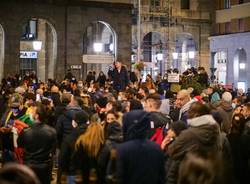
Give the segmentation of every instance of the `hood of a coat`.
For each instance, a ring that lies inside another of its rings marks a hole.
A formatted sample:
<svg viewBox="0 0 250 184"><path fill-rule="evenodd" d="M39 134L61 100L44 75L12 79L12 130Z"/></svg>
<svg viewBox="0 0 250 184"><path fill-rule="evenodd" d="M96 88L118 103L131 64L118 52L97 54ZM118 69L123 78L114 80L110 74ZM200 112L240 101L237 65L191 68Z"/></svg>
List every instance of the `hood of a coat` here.
<svg viewBox="0 0 250 184"><path fill-rule="evenodd" d="M169 147L169 152L170 156L174 159L178 159L183 158L187 152L194 151L199 151L208 152L213 151L218 152L221 147L219 126L216 121L215 121L211 115L205 115L203 116L191 119L188 120L189 128L181 132L181 133L176 139Z"/></svg>
<svg viewBox="0 0 250 184"><path fill-rule="evenodd" d="M212 115L208 114L209 115L205 115L198 117L190 119L187 120L188 125L192 127L196 127L204 125L208 125L217 124L217 123L213 117Z"/></svg>
<svg viewBox="0 0 250 184"><path fill-rule="evenodd" d="M150 113L140 110L133 110L123 115L123 132L124 140L127 141L135 139L143 139L147 137L147 134L150 128Z"/></svg>

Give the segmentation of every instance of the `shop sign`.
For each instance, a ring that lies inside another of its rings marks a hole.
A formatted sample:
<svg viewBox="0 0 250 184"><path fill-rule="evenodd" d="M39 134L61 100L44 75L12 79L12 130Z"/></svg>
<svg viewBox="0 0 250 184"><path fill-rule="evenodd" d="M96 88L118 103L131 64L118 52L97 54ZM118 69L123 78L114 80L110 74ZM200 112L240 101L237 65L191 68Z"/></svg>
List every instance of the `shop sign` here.
<svg viewBox="0 0 250 184"><path fill-rule="evenodd" d="M20 51L20 58L26 58L33 59L37 59L38 57L38 53L34 51Z"/></svg>

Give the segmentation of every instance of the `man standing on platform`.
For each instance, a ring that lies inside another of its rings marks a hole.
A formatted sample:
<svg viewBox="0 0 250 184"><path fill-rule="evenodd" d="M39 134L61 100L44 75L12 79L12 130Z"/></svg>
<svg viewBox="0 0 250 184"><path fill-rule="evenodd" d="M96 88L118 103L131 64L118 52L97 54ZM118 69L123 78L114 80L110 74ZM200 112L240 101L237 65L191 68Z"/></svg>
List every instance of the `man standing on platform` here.
<svg viewBox="0 0 250 184"><path fill-rule="evenodd" d="M118 91L124 91L128 85L129 81L128 73L126 68L120 61L116 61L115 64L115 69L113 71L113 88Z"/></svg>

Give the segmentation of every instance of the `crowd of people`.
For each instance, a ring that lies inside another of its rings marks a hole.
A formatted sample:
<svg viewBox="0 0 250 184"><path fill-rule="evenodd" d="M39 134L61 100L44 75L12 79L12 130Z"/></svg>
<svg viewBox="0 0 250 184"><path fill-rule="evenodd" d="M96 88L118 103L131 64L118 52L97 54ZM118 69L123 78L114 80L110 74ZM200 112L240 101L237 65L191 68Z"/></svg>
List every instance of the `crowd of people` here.
<svg viewBox="0 0 250 184"><path fill-rule="evenodd" d="M181 75L179 83L168 83L168 75L179 71L170 69L165 75L159 75L154 79L149 73L145 81L141 81L134 72L129 72L118 60L106 76L102 71L96 79L95 72L89 72L85 81L78 80L69 72L63 81L50 80L46 83L39 81L34 74L25 77L15 76L2 80L0 98L0 111L1 119L0 130L3 170L0 174L0 182L18 183L12 176L6 177L5 167L9 168L8 163L18 162L21 168L26 165L34 172L38 179L34 183L49 184L52 179L52 169L57 168L57 183L69 183L132 184L207 184L221 183L244 184L249 183L250 165L250 93L244 92L240 89L226 89L219 85L209 85L209 78L204 68L194 69L189 69Z"/></svg>

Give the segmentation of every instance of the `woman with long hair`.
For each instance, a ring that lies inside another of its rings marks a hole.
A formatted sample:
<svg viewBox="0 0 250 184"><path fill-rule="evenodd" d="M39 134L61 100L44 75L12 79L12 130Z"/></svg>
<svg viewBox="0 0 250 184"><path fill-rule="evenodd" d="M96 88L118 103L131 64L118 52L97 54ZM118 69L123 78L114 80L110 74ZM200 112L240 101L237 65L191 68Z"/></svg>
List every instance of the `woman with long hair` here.
<svg viewBox="0 0 250 184"><path fill-rule="evenodd" d="M85 133L80 136L76 142L76 157L75 161L81 173L82 177L82 182L83 184L92 183L100 183L98 180L98 176L100 172L98 169L97 160L98 157L101 149L102 149L104 142L104 132L103 128L100 123L100 120L97 114L95 114L91 117L90 124Z"/></svg>

